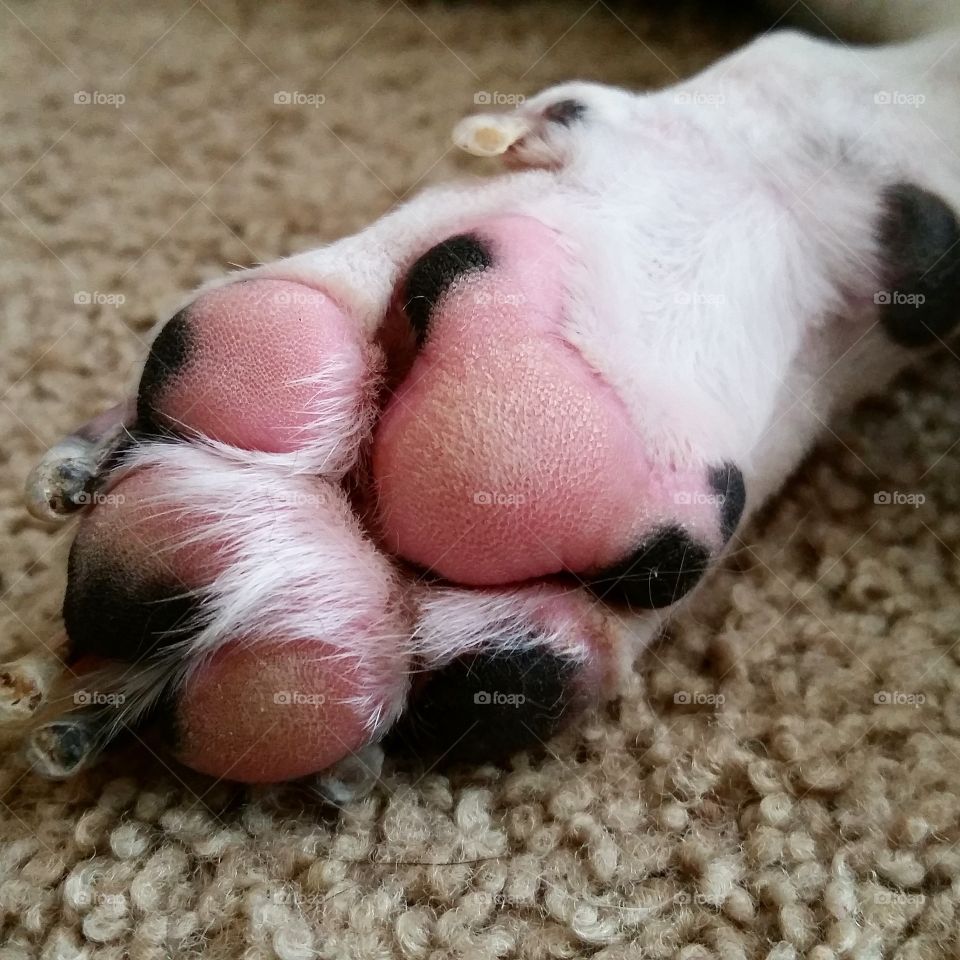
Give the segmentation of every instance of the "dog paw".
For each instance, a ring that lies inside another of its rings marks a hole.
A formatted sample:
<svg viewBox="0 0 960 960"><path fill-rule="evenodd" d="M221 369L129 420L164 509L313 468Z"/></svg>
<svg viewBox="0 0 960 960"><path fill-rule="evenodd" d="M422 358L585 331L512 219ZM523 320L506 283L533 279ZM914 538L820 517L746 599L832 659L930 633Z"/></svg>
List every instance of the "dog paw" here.
<svg viewBox="0 0 960 960"><path fill-rule="evenodd" d="M457 134L464 145L524 168L487 182L430 190L356 235L326 247L240 273L203 288L155 337L132 402L52 450L31 478L28 499L39 516L83 513L70 558L64 614L75 678L31 743L33 764L53 776L74 773L124 729L149 728L184 764L208 774L251 782L323 775L322 792L343 798L377 777L361 768L380 742L458 758L489 759L542 741L616 685L669 609L689 595L727 546L748 508L763 501L799 462L834 409L881 385L919 345L950 332L949 294L956 288L956 218L931 192L891 187L889 169L845 150L825 175L804 124L788 122L749 61L769 48L760 46L682 88L641 97L584 83L555 88L523 104L513 115L472 121ZM931 308L921 318L882 308L877 283L894 284ZM782 154L785 184L770 183L769 168ZM812 179L820 185L815 215L803 198ZM750 104L718 119L713 103Z"/></svg>
<svg viewBox="0 0 960 960"><path fill-rule="evenodd" d="M70 553L63 613L74 679L54 697L28 750L35 769L51 777L74 775L126 729L144 728L184 764L207 775L249 782L281 781L327 771L325 793L342 798L353 789L359 762L387 734L421 754L490 760L545 740L612 687L625 647L615 622L592 597L614 595L644 607L663 606L685 590L727 535L719 514L703 523L703 546L664 513L673 514L614 394L559 335L566 253L554 232L526 216L489 217L408 259L377 326L370 330L318 280L310 285L278 275L245 278L205 291L160 328L144 364L135 400L91 432L60 445L45 458L43 482L82 489L83 496L46 490L33 501L85 507ZM67 448L84 470L60 469ZM637 508L637 483L649 487L644 507Z"/></svg>

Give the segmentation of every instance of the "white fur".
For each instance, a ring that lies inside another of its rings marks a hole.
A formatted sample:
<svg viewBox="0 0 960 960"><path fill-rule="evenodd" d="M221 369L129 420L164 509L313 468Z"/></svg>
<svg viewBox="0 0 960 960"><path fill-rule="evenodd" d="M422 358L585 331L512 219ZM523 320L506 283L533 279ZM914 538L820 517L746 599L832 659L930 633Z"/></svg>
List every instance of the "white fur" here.
<svg viewBox="0 0 960 960"><path fill-rule="evenodd" d="M590 656L597 657L602 677L600 693L611 694L617 691L633 665L635 651L647 645L658 629L659 620L655 615L621 618L574 586L537 585L503 590L465 590L453 588L437 588L424 591L418 602L418 618L411 642L424 670L436 670L459 656L485 651L501 651L525 649L533 645L581 664Z"/></svg>
<svg viewBox="0 0 960 960"><path fill-rule="evenodd" d="M530 633L536 633L536 644L574 660L582 659L584 650L581 638L573 636L564 628L566 621L544 622L540 610L557 591L552 588L534 587L499 591L472 591L442 588L427 592L420 603L414 643L426 669L435 669L448 663L456 656L478 652L482 649L503 651L528 648L531 644Z"/></svg>

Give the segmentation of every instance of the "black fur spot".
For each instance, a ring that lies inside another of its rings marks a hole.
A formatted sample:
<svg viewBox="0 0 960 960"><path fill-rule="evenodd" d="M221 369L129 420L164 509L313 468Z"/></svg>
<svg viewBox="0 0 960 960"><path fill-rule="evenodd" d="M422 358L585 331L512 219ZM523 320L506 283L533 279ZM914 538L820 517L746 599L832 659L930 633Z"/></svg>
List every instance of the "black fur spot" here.
<svg viewBox="0 0 960 960"><path fill-rule="evenodd" d="M486 243L475 235L465 234L449 238L430 249L414 263L407 275L403 290L404 312L416 335L418 343L422 345L426 338L432 311L452 285L468 274L480 272L492 266L495 261Z"/></svg>
<svg viewBox="0 0 960 960"><path fill-rule="evenodd" d="M187 362L193 345L193 338L188 317L189 308L185 308L172 317L161 330L153 342L141 376L137 402L137 431L145 433L158 433L169 432L162 427L162 417L159 413L163 392Z"/></svg>
<svg viewBox="0 0 960 960"><path fill-rule="evenodd" d="M960 224L955 213L936 195L910 184L898 184L888 190L886 196L886 211L880 226L880 240L887 262L887 289L878 292L876 298L881 307L881 321L892 339L903 346L918 347L929 345L951 333L960 318Z"/></svg>
<svg viewBox="0 0 960 960"><path fill-rule="evenodd" d="M731 538L738 525L745 506L746 494L742 472L735 465L725 462L722 466L711 469L708 477L711 487L716 495L721 498L720 521L721 532L725 543Z"/></svg>
<svg viewBox="0 0 960 960"><path fill-rule="evenodd" d="M599 600L611 603L622 603L634 609L656 609L670 605L686 594L702 577L706 570L710 555L705 547L695 542L679 527L671 526L660 531L624 560L592 577L587 585Z"/></svg>
<svg viewBox="0 0 960 960"><path fill-rule="evenodd" d="M494 761L547 740L560 729L569 712L573 700L577 665L575 661L560 657L536 646L526 646L521 648L460 657L431 675L391 735L392 744L412 751L421 757L442 755L446 759L469 762Z"/></svg>
<svg viewBox="0 0 960 960"><path fill-rule="evenodd" d="M555 103L546 108L544 112L545 118L552 122L558 123L564 126L569 126L583 119L586 112L586 106L581 102L571 99L566 99Z"/></svg>
<svg viewBox="0 0 960 960"><path fill-rule="evenodd" d="M184 639L198 612L200 600L172 577L167 582L139 578L136 573L106 564L88 564L80 555L82 549L75 543L69 555L67 587L63 605L63 617L73 656L89 654L125 661L138 661L163 646Z"/></svg>

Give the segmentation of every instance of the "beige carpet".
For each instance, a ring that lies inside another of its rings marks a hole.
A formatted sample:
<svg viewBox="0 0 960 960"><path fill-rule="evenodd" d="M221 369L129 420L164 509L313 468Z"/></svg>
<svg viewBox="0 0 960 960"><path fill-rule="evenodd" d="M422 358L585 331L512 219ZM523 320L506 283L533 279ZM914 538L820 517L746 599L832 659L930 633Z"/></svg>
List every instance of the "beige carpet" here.
<svg viewBox="0 0 960 960"><path fill-rule="evenodd" d="M245 792L170 768L144 750L127 750L74 782L50 785L26 774L12 750L0 770L0 958L168 958L204 953L215 958L656 958L930 958L960 955L960 633L960 452L955 360L943 360L843 426L766 514L693 615L645 658L621 703L554 742L548 755L518 757L505 769L390 771L381 790L335 817L293 789ZM643 87L687 74L750 34L751 24L709 25L699 13L568 3L411 5L385 2L132 4L0 3L3 348L0 405L3 527L0 658L56 641L68 530L49 530L28 519L19 502L21 481L39 452L79 419L116 400L142 350L146 330L188 289L227 264L269 259L356 228L422 183L485 167L447 152L448 130L481 90L521 94L576 75ZM323 94L322 106L274 104L277 92ZM873 502L880 490L924 495L921 506Z"/></svg>

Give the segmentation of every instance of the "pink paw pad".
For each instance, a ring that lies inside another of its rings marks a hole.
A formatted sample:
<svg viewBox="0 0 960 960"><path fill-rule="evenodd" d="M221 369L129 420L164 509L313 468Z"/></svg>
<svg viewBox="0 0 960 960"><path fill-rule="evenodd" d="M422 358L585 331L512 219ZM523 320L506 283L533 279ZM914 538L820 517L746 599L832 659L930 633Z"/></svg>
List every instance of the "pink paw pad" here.
<svg viewBox="0 0 960 960"><path fill-rule="evenodd" d="M243 449L282 454L305 453L325 474L337 473L349 467L369 425L378 361L375 351L362 343L355 325L327 295L302 284L280 280L262 279L235 283L206 292L168 321L155 339L141 377L138 399L138 418L149 429L188 435L196 434Z"/></svg>
<svg viewBox="0 0 960 960"><path fill-rule="evenodd" d="M503 215L437 244L409 266L372 346L358 324L326 295L300 282L272 279L242 281L205 292L163 327L146 362L138 391L138 442L124 452L118 478L83 521L71 552L64 617L75 657L105 664L142 717L164 718L178 759L204 774L248 782L280 781L320 772L386 734L400 717L395 737L418 750L469 760L490 760L545 740L612 689L623 642L595 598L646 608L667 607L691 589L734 532L744 504L743 480L736 466L665 462L614 389L574 343L570 284L578 265L575 245L531 217ZM460 586L414 582L394 555Z"/></svg>
<svg viewBox="0 0 960 960"><path fill-rule="evenodd" d="M569 299L565 286L574 255L556 232L526 217L500 217L434 247L410 268L400 298L423 346L408 375L388 403L374 436L373 469L379 495L380 521L386 545L400 555L457 583L480 586L502 585L564 572L602 583L602 594L616 600L608 580L638 582L625 599L640 606L659 607L679 597L699 578L708 557L723 547L727 537L707 470L656 464L616 393L565 336Z"/></svg>
<svg viewBox="0 0 960 960"><path fill-rule="evenodd" d="M359 749L375 737L377 713L396 711L388 696L379 700L369 695L361 661L318 640L235 642L221 648L186 680L174 717L174 752L180 761L203 774L244 782L278 782L319 772Z"/></svg>

